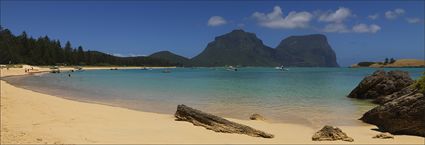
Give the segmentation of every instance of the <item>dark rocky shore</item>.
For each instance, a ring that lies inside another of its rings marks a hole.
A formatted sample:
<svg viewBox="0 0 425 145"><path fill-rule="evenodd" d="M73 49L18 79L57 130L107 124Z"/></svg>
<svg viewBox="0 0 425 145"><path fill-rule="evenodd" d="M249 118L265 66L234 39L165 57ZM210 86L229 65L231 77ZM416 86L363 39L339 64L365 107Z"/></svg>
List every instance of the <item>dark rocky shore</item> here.
<svg viewBox="0 0 425 145"><path fill-rule="evenodd" d="M397 92L406 87L410 85L415 81L410 78L408 72L402 71L392 71L386 72L382 70L377 70L371 75L364 78L360 83L360 84L347 96L351 98L368 99L376 99L376 98L392 94L392 93Z"/></svg>
<svg viewBox="0 0 425 145"><path fill-rule="evenodd" d="M365 122L376 125L381 131L388 132L395 134L415 135L425 137L425 101L423 83L425 78L424 76L416 82L410 78L408 72L402 71L392 71L386 72L382 70L377 70L371 75L364 78L359 84L348 96L349 98L369 99L373 99L373 103L381 104L367 112L359 119Z"/></svg>
<svg viewBox="0 0 425 145"><path fill-rule="evenodd" d="M411 79L408 72L395 70L387 72L382 70L377 70L371 75L364 78L359 84L348 96L349 98L368 99L373 99L372 102L380 105L365 113L360 119L365 122L376 125L382 133L376 135L370 138L387 139L391 139L395 138L390 134L395 134L412 135L425 137L425 99L424 95L425 89L425 74L418 80ZM184 105L178 105L175 115L177 121L185 121L190 122L196 126L201 126L216 132L231 133L245 134L250 136L268 138L273 138L274 135L252 128L248 126L233 122L217 116L194 109ZM322 129L316 132L312 137L312 141L332 141L339 140L351 142L355 141L340 129L336 127L325 125ZM266 120L263 116L255 113L250 116L250 120Z"/></svg>

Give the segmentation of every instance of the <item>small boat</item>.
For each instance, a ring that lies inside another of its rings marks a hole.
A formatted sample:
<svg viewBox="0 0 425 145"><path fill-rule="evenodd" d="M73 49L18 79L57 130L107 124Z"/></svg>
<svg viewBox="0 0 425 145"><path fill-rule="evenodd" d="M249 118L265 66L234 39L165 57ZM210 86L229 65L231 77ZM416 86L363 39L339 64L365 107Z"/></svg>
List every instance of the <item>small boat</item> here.
<svg viewBox="0 0 425 145"><path fill-rule="evenodd" d="M79 66L74 67L75 70L79 70L79 71L83 70L83 68Z"/></svg>
<svg viewBox="0 0 425 145"><path fill-rule="evenodd" d="M238 69L232 66L229 66L225 69L228 71L238 71Z"/></svg>
<svg viewBox="0 0 425 145"><path fill-rule="evenodd" d="M51 67L50 68L50 72L53 73L60 73L60 70L58 66L53 66Z"/></svg>
<svg viewBox="0 0 425 145"><path fill-rule="evenodd" d="M162 73L171 73L171 70L165 69L167 70L163 70Z"/></svg>
<svg viewBox="0 0 425 145"><path fill-rule="evenodd" d="M275 67L276 70L284 71L288 71L290 69L284 68L283 64L282 66L279 67Z"/></svg>

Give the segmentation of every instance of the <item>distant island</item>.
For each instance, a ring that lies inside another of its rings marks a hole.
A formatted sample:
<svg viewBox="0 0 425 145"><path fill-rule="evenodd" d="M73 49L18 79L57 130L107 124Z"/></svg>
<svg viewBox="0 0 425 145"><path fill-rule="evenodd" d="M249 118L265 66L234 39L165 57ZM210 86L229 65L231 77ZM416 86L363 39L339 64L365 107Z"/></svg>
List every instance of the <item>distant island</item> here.
<svg viewBox="0 0 425 145"><path fill-rule="evenodd" d="M385 59L385 61L381 62L360 62L356 64L351 65L350 67L355 68L364 67L379 68L383 68L388 67L388 68L407 67L425 67L425 60L411 59L397 59L399 60L391 59Z"/></svg>
<svg viewBox="0 0 425 145"><path fill-rule="evenodd" d="M276 66L313 67L339 67L337 62L335 53L329 44L325 35L319 34L300 36L291 36L285 39L275 48L268 47L253 33L248 32L238 29L226 34L216 37L214 41L210 42L204 50L199 54L191 59L183 57L168 51L162 51L154 53L148 56L124 57L120 57L97 51L84 50L82 46L73 47L68 40L63 47L58 40L53 40L47 36L36 38L28 37L25 31L19 36L14 35L7 29L1 28L0 35L0 48L0 64L19 64L42 65L74 65L91 66L96 65L105 66L109 65L132 66L160 66L213 67L230 65L237 66Z"/></svg>

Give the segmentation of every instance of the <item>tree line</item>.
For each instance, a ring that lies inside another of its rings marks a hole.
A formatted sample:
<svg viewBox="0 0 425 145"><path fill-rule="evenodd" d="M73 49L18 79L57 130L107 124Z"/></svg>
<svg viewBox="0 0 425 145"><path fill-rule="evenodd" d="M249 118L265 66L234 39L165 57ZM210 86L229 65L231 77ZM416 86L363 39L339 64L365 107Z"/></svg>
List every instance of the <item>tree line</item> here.
<svg viewBox="0 0 425 145"><path fill-rule="evenodd" d="M389 58L385 58L384 63L385 64L391 64L395 62L396 60L393 58L387 59Z"/></svg>
<svg viewBox="0 0 425 145"><path fill-rule="evenodd" d="M137 66L172 66L176 64L163 59L140 56L134 57L119 57L96 51L85 51L82 46L73 47L68 40L62 48L61 41L49 38L48 36L40 37L36 39L28 36L25 31L17 36L13 35L11 31L0 26L0 64L19 64L42 65L114 65Z"/></svg>
<svg viewBox="0 0 425 145"><path fill-rule="evenodd" d="M360 62L357 64L358 66L367 67L372 65L375 64L385 65L394 63L395 61L396 63L396 59L392 58L388 59L390 58L384 58L386 59L382 62Z"/></svg>

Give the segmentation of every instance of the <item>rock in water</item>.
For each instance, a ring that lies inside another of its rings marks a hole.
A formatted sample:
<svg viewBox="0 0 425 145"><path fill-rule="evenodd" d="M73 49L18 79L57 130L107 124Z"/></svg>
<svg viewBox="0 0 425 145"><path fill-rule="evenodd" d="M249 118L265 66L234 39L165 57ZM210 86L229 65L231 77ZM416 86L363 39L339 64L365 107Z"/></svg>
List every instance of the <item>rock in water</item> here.
<svg viewBox="0 0 425 145"><path fill-rule="evenodd" d="M398 134L415 135L425 137L425 99L424 94L416 90L412 92L399 97L393 97L396 98L372 109L365 113L360 119L361 120L367 123L373 124L378 126L381 130L389 132L393 134Z"/></svg>
<svg viewBox="0 0 425 145"><path fill-rule="evenodd" d="M230 133L234 133L245 134L250 136L268 138L272 138L275 136L274 135L258 130L255 129L248 126L236 123L217 116L210 114L194 109L182 104L177 106L177 110L175 114L176 120L179 121L187 121L192 123L197 126L201 126L213 131L217 132Z"/></svg>
<svg viewBox="0 0 425 145"><path fill-rule="evenodd" d="M380 139L394 139L394 136L386 132L387 133L382 133L378 134L371 138Z"/></svg>
<svg viewBox="0 0 425 145"><path fill-rule="evenodd" d="M265 120L265 119L262 115L256 113L252 114L249 118L251 120Z"/></svg>
<svg viewBox="0 0 425 145"><path fill-rule="evenodd" d="M334 127L326 125L320 130L313 135L312 140L315 141L330 141L341 140L351 142L355 141L354 140L353 138L347 136L346 133L342 132L342 130L336 127Z"/></svg>
<svg viewBox="0 0 425 145"><path fill-rule="evenodd" d="M374 99L378 97L389 95L393 93L401 90L406 87L410 85L414 82L406 71L400 71L398 70L386 72L382 70L377 70L370 76L365 77L359 84L359 85L347 96L351 98L370 99Z"/></svg>

